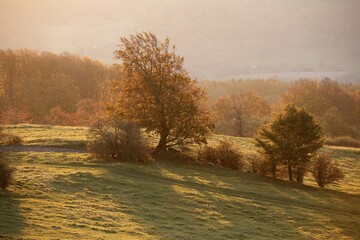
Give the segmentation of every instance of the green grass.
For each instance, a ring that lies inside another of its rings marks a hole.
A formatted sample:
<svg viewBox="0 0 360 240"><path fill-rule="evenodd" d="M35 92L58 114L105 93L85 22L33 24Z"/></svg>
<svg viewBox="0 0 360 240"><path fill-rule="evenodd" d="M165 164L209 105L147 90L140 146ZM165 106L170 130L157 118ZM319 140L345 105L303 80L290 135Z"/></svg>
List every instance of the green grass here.
<svg viewBox="0 0 360 240"><path fill-rule="evenodd" d="M348 176L352 176L331 189L326 189L262 177L230 170L169 161L145 164L120 163L110 164L99 162L86 153L71 153L31 152L7 153L4 157L17 166L14 184L5 192L0 192L0 238L29 239L261 239L360 239L360 226L359 151L355 149L330 147L323 150L332 153ZM37 135L53 146L50 132L63 130L64 142L85 139L84 135L74 136L74 128L56 127L41 130L41 126L35 126L36 131L44 131L44 136ZM252 151L256 149L249 139L234 138L243 151ZM25 140L34 139L31 126L27 124L29 133L23 127L22 131L26 134ZM221 136L211 136L209 143L214 145ZM194 151L194 145L188 149ZM45 142L39 141L40 146Z"/></svg>

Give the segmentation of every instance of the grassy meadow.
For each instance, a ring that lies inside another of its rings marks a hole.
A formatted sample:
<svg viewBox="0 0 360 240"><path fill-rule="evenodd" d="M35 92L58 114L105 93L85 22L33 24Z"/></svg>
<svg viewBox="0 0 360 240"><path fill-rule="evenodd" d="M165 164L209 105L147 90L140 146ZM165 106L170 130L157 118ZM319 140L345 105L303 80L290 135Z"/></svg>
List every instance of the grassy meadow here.
<svg viewBox="0 0 360 240"><path fill-rule="evenodd" d="M82 149L86 146L87 138L88 127L56 126L48 125L26 124L20 124L18 125L4 125L4 132L11 133L16 135L21 136L24 141L24 145L34 146L53 147L60 147L78 149Z"/></svg>
<svg viewBox="0 0 360 240"><path fill-rule="evenodd" d="M104 163L95 159L89 153L55 152L7 152L4 157L17 167L14 184L6 192L0 191L0 239L174 239L360 239L360 149L333 147L325 147L321 150L327 152L334 157L346 175L344 180L326 189L318 188L310 178L305 179L305 185L219 168L204 166L175 159L169 159L147 164L125 163ZM5 131L22 136L26 145L41 146L80 148L86 144L86 128L33 125L5 126ZM245 152L257 151L251 139L231 137L238 148ZM224 136L214 135L209 138L209 144L213 145ZM191 146L186 149L191 155L197 152L196 146Z"/></svg>

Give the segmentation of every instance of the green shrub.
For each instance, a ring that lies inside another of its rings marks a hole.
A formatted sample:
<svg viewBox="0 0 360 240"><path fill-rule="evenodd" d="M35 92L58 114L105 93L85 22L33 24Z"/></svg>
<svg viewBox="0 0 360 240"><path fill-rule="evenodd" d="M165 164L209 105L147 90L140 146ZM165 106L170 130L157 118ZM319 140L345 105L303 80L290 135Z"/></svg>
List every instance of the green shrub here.
<svg viewBox="0 0 360 240"><path fill-rule="evenodd" d="M119 120L108 120L100 119L93 124L89 131L89 137L91 140L88 144L89 151L102 159L109 161L136 161L145 162L149 160L149 148L138 127L131 123Z"/></svg>
<svg viewBox="0 0 360 240"><path fill-rule="evenodd" d="M15 171L15 168L10 166L8 163L3 160L0 160L0 188L4 190L5 189L10 185L12 180L14 171Z"/></svg>
<svg viewBox="0 0 360 240"><path fill-rule="evenodd" d="M356 148L360 148L360 140L355 139L349 136L342 136L344 137L327 138L324 143L327 145L336 146L352 147Z"/></svg>
<svg viewBox="0 0 360 240"><path fill-rule="evenodd" d="M314 157L311 163L310 170L310 171L315 179L315 180L320 187L324 187L329 184L333 183L340 180L344 178L344 175L342 171L336 166L335 162L331 160L331 158L327 155L319 155Z"/></svg>
<svg viewBox="0 0 360 240"><path fill-rule="evenodd" d="M233 143L228 140L220 140L218 145L216 147L212 147L206 146L198 152L198 160L201 162L205 163L224 167L236 170L242 170L244 166L243 155L233 147Z"/></svg>

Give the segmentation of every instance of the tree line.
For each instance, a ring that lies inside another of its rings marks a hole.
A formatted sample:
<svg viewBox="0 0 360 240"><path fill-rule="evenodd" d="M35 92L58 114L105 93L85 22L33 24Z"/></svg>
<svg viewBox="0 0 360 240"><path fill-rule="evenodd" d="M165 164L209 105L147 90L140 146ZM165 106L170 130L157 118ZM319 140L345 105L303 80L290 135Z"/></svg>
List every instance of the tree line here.
<svg viewBox="0 0 360 240"><path fill-rule="evenodd" d="M283 82L279 80L272 79L268 79L217 81L204 81L199 84L208 91L210 100L215 117L216 133L238 136L253 137L261 125L269 121L272 115L282 110L288 103L292 103L298 107L303 107L313 115L317 121L319 121L325 134L329 137L337 137L348 136L356 139L360 139L360 85L356 84L343 84L325 77L323 80L301 79L291 82Z"/></svg>
<svg viewBox="0 0 360 240"><path fill-rule="evenodd" d="M1 118L3 123L17 123L26 122L68 125L89 125L90 119L100 107L98 103L113 95L116 88L113 82L117 83L126 72L122 71L118 65L111 66L105 65L86 57L81 57L65 53L59 55L48 52L40 52L26 49L12 50L0 50L0 98ZM193 81L193 85L197 90L198 98L202 99L201 95L208 95L208 101L202 100L202 105L211 110L215 133L237 136L254 137L261 125L269 122L273 114L278 112L289 103L293 103L296 107L303 107L314 115L315 119L320 122L323 132L328 136L333 138L347 136L353 139L360 139L360 86L356 84L343 84L330 79L317 80L303 79L291 82L285 82L275 79L256 79L252 80L202 81ZM165 67L170 68L180 68L182 59L177 59L168 52L166 57L171 60L172 65L162 66L160 70L152 69L152 71L165 71ZM176 95L168 93L167 98L161 102L172 103L178 108ZM144 95L132 95L132 99L137 97L148 98ZM124 57L121 52L117 51L117 58ZM184 82L191 80L188 76L183 76ZM126 75L122 84L128 81ZM174 94L180 90L173 88ZM179 70L177 78L183 73ZM133 65L131 71L138 67ZM142 57L139 51L137 58ZM165 84L172 84L168 80Z"/></svg>

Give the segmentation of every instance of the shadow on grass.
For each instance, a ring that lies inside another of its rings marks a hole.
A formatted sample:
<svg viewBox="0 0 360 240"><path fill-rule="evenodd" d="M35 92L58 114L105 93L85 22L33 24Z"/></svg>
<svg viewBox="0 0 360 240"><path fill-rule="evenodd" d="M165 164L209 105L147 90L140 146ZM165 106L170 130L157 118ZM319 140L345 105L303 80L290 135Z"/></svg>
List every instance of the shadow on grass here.
<svg viewBox="0 0 360 240"><path fill-rule="evenodd" d="M258 177L250 174L244 174L223 169L163 161L148 165L125 163L108 165L102 164L97 166L102 170L102 174L96 176L90 173L79 173L70 175L64 179L60 179L56 186L58 190L68 194L74 194L78 192L87 192L97 199L103 199L103 195L109 197L105 200L113 207L107 210L110 214L121 213L124 218L116 218L118 225L106 230L112 234L118 234L125 233L141 239L240 239L245 238L268 239L274 238L279 239L343 238L348 237L356 239L360 238L358 231L360 210L358 205L360 196L300 185L279 180ZM120 226L131 226L124 229Z"/></svg>
<svg viewBox="0 0 360 240"><path fill-rule="evenodd" d="M10 191L4 191L0 190L0 230L1 228L0 235L0 239L8 239L15 238L20 236L23 229L26 225L23 217L20 210L20 204L16 194Z"/></svg>
<svg viewBox="0 0 360 240"><path fill-rule="evenodd" d="M157 168L158 172L151 173L152 177L151 183L146 184L146 192L139 189L138 198L129 200L129 204L138 202L133 209L135 215L145 226L150 225L154 233L158 233L165 238L171 236L175 238L224 239L228 238L235 239L247 237L263 239L274 238L299 238L303 239L341 237L359 238L359 218L360 210L358 205L360 198L358 196L331 190L326 190L277 180L260 178L249 174L241 174L226 170L210 169L211 172L191 170L192 167L186 169L166 165ZM219 178L223 173L223 177Z"/></svg>
<svg viewBox="0 0 360 240"><path fill-rule="evenodd" d="M204 198L209 200L216 205L220 213L236 221L229 221L240 227L239 220L234 217L233 211L227 211L226 206L233 206L240 203L241 208L235 211L240 214L242 209L244 214L243 218L247 219L258 227L252 229L258 233L257 238L267 238L271 237L282 238L302 238L306 239L317 238L340 238L344 236L356 239L360 237L359 232L360 208L357 203L360 202L360 196L336 191L307 186L301 184L267 178L263 178L248 174L233 173L236 179L226 178L222 178L222 184L230 186L231 190L221 191L202 191ZM198 180L192 176L188 176L189 182ZM227 199L226 196L233 196Z"/></svg>

